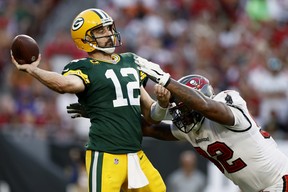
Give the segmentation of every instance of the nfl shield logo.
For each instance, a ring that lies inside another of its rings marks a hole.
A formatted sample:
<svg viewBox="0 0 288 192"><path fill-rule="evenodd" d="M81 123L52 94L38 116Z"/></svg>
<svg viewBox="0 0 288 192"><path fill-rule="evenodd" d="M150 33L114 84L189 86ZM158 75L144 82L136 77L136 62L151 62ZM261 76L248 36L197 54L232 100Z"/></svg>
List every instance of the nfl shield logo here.
<svg viewBox="0 0 288 192"><path fill-rule="evenodd" d="M114 164L116 164L116 166L119 162L119 159L115 158L114 160Z"/></svg>

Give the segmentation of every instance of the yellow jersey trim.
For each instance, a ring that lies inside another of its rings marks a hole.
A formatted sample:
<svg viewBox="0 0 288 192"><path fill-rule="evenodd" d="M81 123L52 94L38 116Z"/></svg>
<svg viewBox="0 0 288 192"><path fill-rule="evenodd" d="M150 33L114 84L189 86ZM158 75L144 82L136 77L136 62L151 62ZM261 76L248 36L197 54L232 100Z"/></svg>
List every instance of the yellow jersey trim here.
<svg viewBox="0 0 288 192"><path fill-rule="evenodd" d="M111 56L112 60L107 61L109 60L104 60L96 59L99 61L108 63L115 64L119 62L120 60L120 56L117 54L112 54Z"/></svg>
<svg viewBox="0 0 288 192"><path fill-rule="evenodd" d="M89 84L90 82L89 77L88 79L88 75L84 74L81 70L69 70L69 71L63 74L63 76L74 75L76 75L80 77L85 83L85 84Z"/></svg>
<svg viewBox="0 0 288 192"><path fill-rule="evenodd" d="M140 73L140 80L142 81L148 76L146 74L141 71L139 71Z"/></svg>

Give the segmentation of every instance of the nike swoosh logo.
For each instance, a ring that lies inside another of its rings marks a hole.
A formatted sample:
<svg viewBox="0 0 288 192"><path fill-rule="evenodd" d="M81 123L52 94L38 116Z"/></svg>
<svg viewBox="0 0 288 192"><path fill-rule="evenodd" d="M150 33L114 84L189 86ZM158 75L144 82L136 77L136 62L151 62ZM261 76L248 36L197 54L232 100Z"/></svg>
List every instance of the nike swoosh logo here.
<svg viewBox="0 0 288 192"><path fill-rule="evenodd" d="M141 161L142 159L144 155L143 154L140 158Z"/></svg>

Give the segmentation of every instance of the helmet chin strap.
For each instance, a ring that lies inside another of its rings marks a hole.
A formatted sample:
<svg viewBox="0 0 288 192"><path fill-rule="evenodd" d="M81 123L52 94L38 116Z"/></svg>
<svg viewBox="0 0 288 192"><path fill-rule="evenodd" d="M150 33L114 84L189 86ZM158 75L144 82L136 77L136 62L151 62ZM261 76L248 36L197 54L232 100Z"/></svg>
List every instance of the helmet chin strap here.
<svg viewBox="0 0 288 192"><path fill-rule="evenodd" d="M115 47L106 48L102 48L98 47L91 43L89 43L90 46L96 49L104 52L110 54L114 53L115 49Z"/></svg>

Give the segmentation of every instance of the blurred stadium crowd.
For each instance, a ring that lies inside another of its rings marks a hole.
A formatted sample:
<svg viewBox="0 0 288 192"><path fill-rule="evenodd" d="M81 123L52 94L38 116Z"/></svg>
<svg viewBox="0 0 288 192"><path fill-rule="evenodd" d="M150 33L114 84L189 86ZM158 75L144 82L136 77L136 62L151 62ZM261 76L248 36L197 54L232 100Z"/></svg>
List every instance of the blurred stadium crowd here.
<svg viewBox="0 0 288 192"><path fill-rule="evenodd" d="M237 89L246 101L251 112L263 129L267 130L277 139L288 139L288 73L287 69L288 59L288 0L280 0L187 0L104 0L102 1L91 1L93 5L107 11L114 19L117 29L121 34L123 46L118 48L116 52L133 52L159 64L176 79L188 74L197 73L206 76L215 88L216 92L226 89ZM71 0L0 0L0 91L0 130L7 130L30 137L35 137L46 140L51 139L63 142L83 142L86 138L88 124L75 123L66 113L66 105L76 100L73 96L57 94L49 90L22 72L18 72L11 63L9 51L12 39L19 34L27 34L39 41L42 57L41 67L59 72L69 61L86 55L75 47L70 37L70 27L72 20L78 12L72 12L68 6L74 6ZM64 20L63 25L52 34L45 34L54 23L48 22L57 9L68 14L70 20ZM146 89L153 95L152 89L153 83L149 82ZM66 9L59 9L60 5L65 7L66 2Z"/></svg>

